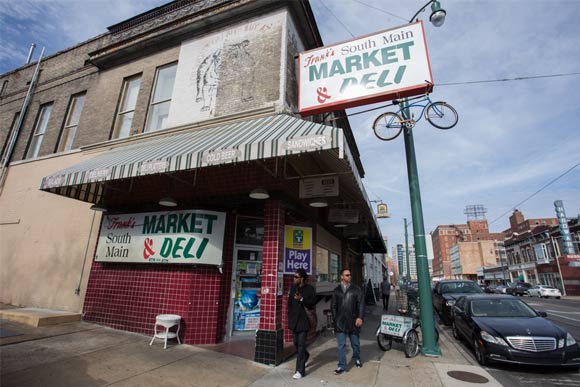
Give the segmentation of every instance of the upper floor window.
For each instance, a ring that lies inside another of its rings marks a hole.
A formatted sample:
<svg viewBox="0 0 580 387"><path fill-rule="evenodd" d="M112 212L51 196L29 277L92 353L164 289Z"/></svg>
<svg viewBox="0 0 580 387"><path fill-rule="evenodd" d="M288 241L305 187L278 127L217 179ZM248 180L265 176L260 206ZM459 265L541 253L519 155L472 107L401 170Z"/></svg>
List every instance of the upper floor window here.
<svg viewBox="0 0 580 387"><path fill-rule="evenodd" d="M157 72L147 120L146 131L154 131L166 128L167 123L175 78L177 66L176 63L158 69Z"/></svg>
<svg viewBox="0 0 580 387"><path fill-rule="evenodd" d="M124 138L129 136L130 132L139 90L140 89L141 75L139 75L124 80L121 96L120 98L117 116L115 122L115 127L113 135L113 138Z"/></svg>
<svg viewBox="0 0 580 387"><path fill-rule="evenodd" d="M27 159L37 157L39 153L42 142L53 106L52 102L48 104L42 105L38 114L32 137L26 156Z"/></svg>
<svg viewBox="0 0 580 387"><path fill-rule="evenodd" d="M63 131L58 149L59 152L71 150L75 136L79 121L81 113L83 109L85 98L85 93L80 93L72 97L69 105L64 126Z"/></svg>

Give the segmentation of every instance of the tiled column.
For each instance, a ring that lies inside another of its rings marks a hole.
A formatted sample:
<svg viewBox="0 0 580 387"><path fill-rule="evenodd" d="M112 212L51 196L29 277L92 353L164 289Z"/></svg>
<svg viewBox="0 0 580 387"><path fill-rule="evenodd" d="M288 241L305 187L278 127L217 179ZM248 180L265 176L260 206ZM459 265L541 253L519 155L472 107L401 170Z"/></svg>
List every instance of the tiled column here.
<svg viewBox="0 0 580 387"><path fill-rule="evenodd" d="M267 200L264 209L264 236L261 286L260 327L257 333L256 342L255 362L271 365L277 365L282 362L284 333L282 325L282 316L283 310L282 305L283 295L277 296L277 283L279 264L283 260L284 240L284 211L280 200Z"/></svg>

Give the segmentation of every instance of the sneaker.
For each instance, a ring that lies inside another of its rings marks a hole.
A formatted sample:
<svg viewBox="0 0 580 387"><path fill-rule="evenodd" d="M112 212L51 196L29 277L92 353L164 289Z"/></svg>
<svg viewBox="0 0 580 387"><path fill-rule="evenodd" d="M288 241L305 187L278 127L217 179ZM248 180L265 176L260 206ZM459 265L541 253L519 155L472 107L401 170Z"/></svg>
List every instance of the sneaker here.
<svg viewBox="0 0 580 387"><path fill-rule="evenodd" d="M293 379L300 379L304 376L298 371L293 375Z"/></svg>
<svg viewBox="0 0 580 387"><path fill-rule="evenodd" d="M356 360L355 363L356 367L358 368L362 368L362 362L360 360Z"/></svg>
<svg viewBox="0 0 580 387"><path fill-rule="evenodd" d="M345 372L346 371L341 368L338 368L334 370L334 375L339 375Z"/></svg>

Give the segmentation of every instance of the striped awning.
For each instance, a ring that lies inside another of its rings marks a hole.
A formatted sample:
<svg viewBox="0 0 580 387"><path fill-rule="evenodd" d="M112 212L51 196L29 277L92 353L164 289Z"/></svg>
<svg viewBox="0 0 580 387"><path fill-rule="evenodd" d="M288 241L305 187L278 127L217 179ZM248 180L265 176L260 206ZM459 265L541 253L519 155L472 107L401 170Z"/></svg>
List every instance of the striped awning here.
<svg viewBox="0 0 580 387"><path fill-rule="evenodd" d="M67 196L78 196L67 192L73 187L86 193L92 191L95 183L148 175L189 170L215 165L262 159L315 151L337 149L340 159L344 154L344 136L341 129L300 119L289 115L280 114L250 120L162 136L115 148L43 178L40 189L46 191Z"/></svg>

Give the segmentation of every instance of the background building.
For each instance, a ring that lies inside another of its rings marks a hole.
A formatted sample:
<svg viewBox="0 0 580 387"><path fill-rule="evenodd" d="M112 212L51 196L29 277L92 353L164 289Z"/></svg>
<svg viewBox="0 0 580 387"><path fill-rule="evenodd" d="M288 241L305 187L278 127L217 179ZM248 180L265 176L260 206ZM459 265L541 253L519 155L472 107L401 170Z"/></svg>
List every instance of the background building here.
<svg viewBox="0 0 580 387"><path fill-rule="evenodd" d="M433 250L433 278L437 280L452 278L450 249L459 242L490 241L503 241L504 237L502 233L493 233L489 231L487 219L481 220L471 220L464 224L439 225L431 234Z"/></svg>

